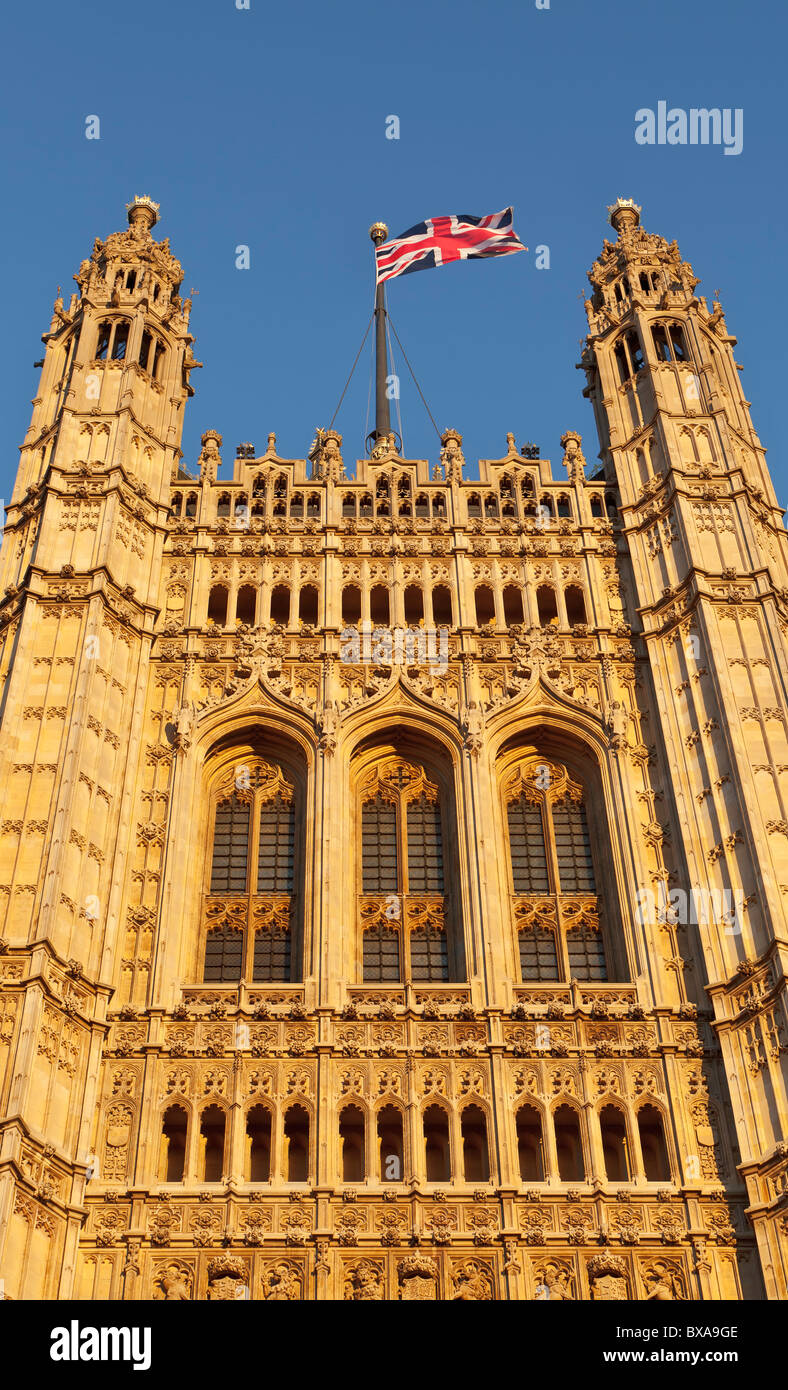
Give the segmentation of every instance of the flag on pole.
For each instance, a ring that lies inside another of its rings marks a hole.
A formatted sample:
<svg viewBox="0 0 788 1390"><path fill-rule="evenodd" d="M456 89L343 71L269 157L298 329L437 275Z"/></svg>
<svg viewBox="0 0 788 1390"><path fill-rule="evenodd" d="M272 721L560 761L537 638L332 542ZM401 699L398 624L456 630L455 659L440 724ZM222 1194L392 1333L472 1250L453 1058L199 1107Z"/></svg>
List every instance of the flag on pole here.
<svg viewBox="0 0 788 1390"><path fill-rule="evenodd" d="M510 206L501 212L484 216L457 215L438 217L415 225L397 238L376 247L377 283L411 272L445 265L453 261L505 255L528 249L517 238L512 228L513 210Z"/></svg>

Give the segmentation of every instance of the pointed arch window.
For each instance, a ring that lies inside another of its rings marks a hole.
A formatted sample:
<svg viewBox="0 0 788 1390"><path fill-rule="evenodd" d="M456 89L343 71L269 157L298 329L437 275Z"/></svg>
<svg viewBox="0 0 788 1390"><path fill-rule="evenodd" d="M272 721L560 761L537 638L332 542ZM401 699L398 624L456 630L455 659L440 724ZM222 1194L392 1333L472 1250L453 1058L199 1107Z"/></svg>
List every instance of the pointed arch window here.
<svg viewBox="0 0 788 1390"><path fill-rule="evenodd" d="M204 911L205 925L204 981L217 983L290 981L292 977L292 938L295 910L296 813L295 790L279 767L259 760L235 768L235 780L218 791L212 815L212 844Z"/></svg>
<svg viewBox="0 0 788 1390"><path fill-rule="evenodd" d="M361 848L359 910L362 939L363 977L365 982L448 981L451 973L444 874L443 820L438 786L428 780L423 768L393 756L375 767L361 785Z"/></svg>
<svg viewBox="0 0 788 1390"><path fill-rule="evenodd" d="M514 923L517 930L522 981L603 981L607 979L601 916L583 788L571 779L566 767L536 754L525 761L507 781L504 788L508 834Z"/></svg>

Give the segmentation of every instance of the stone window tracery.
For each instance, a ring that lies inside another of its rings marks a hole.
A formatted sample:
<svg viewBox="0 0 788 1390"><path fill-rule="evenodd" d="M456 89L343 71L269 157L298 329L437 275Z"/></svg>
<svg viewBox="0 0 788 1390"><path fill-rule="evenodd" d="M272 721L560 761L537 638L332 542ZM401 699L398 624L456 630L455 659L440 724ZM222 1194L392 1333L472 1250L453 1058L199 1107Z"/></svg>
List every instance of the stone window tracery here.
<svg viewBox="0 0 788 1390"><path fill-rule="evenodd" d="M258 982L291 980L295 853L295 789L278 767L257 759L252 765L244 764L241 775L217 792L213 820L212 853L208 886L205 898L205 939L204 981L226 984L244 979Z"/></svg>
<svg viewBox="0 0 788 1390"><path fill-rule="evenodd" d="M534 754L517 768L504 785L514 917L518 932L520 965L523 981L605 980L607 976L589 828L583 790L562 765Z"/></svg>
<svg viewBox="0 0 788 1390"><path fill-rule="evenodd" d="M660 361L684 363L689 359L683 329L678 323L661 322L654 325L652 332L656 354Z"/></svg>
<svg viewBox="0 0 788 1390"><path fill-rule="evenodd" d="M111 360L120 361L125 359L130 329L130 322L125 319L103 320L98 326L98 335L94 360Z"/></svg>
<svg viewBox="0 0 788 1390"><path fill-rule="evenodd" d="M365 779L361 788L360 920L362 936L363 977L365 982L444 981L449 980L449 956L444 889L443 830L438 786L429 781L423 769L394 756L377 765Z"/></svg>

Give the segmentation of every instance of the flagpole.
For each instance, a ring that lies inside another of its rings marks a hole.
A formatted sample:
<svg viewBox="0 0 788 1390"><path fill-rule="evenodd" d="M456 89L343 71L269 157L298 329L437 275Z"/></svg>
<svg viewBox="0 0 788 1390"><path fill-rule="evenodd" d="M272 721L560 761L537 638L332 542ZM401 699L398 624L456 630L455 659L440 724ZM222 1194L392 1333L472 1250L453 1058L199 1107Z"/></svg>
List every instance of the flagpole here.
<svg viewBox="0 0 788 1390"><path fill-rule="evenodd" d="M386 333L386 313L384 283L378 282L376 290L375 306L376 336L376 400L375 431L368 437L367 444L375 443L383 437L391 436L390 406L388 392L388 367ZM369 233L376 247L384 243L388 236L388 227L381 221L371 227Z"/></svg>

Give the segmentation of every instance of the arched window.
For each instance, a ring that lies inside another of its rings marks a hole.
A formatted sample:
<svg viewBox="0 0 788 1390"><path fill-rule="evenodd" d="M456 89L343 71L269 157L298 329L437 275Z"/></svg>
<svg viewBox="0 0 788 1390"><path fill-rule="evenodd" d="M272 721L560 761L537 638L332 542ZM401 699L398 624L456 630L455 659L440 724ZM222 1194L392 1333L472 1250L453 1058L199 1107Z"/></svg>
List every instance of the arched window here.
<svg viewBox="0 0 788 1390"><path fill-rule="evenodd" d="M485 494L484 504L485 518L494 520L498 518L498 501L494 493Z"/></svg>
<svg viewBox="0 0 788 1390"><path fill-rule="evenodd" d="M366 494L361 497L360 504L360 508L359 512L361 519L371 519L373 514L373 504L371 494Z"/></svg>
<svg viewBox="0 0 788 1390"><path fill-rule="evenodd" d="M488 585L478 585L475 590L476 625L480 627L495 621L495 603L493 591Z"/></svg>
<svg viewBox="0 0 788 1390"><path fill-rule="evenodd" d="M558 518L562 519L571 518L572 514L570 499L565 494L558 497L557 512Z"/></svg>
<svg viewBox="0 0 788 1390"><path fill-rule="evenodd" d="M118 321L115 326L115 330L110 355L112 360L125 360L128 344L130 325L127 321Z"/></svg>
<svg viewBox="0 0 788 1390"><path fill-rule="evenodd" d="M196 493L190 493L186 500L184 516L188 518L195 518L197 514L198 497Z"/></svg>
<svg viewBox="0 0 788 1390"><path fill-rule="evenodd" d="M210 591L207 617L209 621L223 627L227 624L228 591L225 585L214 585Z"/></svg>
<svg viewBox="0 0 788 1390"><path fill-rule="evenodd" d="M415 515L417 519L429 519L429 504L427 496L422 493L417 495L415 502Z"/></svg>
<svg viewBox="0 0 788 1390"><path fill-rule="evenodd" d="M602 519L604 514L602 498L600 494L594 493L591 498L591 513L592 517Z"/></svg>
<svg viewBox="0 0 788 1390"><path fill-rule="evenodd" d="M360 588L355 585L346 585L342 590L342 619L343 625L355 625L360 621L362 597Z"/></svg>
<svg viewBox="0 0 788 1390"><path fill-rule="evenodd" d="M447 585L436 585L432 591L432 599L433 621L437 627L451 627L453 623L453 612L451 591Z"/></svg>
<svg viewBox="0 0 788 1390"><path fill-rule="evenodd" d="M390 621L389 591L385 585L374 585L370 592L370 617L373 624L377 626L389 627Z"/></svg>
<svg viewBox="0 0 788 1390"><path fill-rule="evenodd" d="M109 350L113 326L111 321L104 321L98 324L97 342L94 356L94 360L106 360Z"/></svg>
<svg viewBox="0 0 788 1390"><path fill-rule="evenodd" d="M632 330L624 334L617 343L614 349L614 354L618 369L621 384L628 382L632 376L642 369L644 362L643 353L637 333Z"/></svg>
<svg viewBox="0 0 788 1390"><path fill-rule="evenodd" d="M284 1125L285 1170L288 1182L309 1182L309 1154L310 1126L308 1113L301 1105L290 1106L285 1115Z"/></svg>
<svg viewBox="0 0 788 1390"><path fill-rule="evenodd" d="M320 496L316 493L311 493L307 500L307 517L310 519L320 519L321 507Z"/></svg>
<svg viewBox="0 0 788 1390"><path fill-rule="evenodd" d="M182 1107L175 1105L168 1108L163 1115L161 1152L159 1174L161 1180L167 1182L182 1182L184 1177L187 1141L188 1121L187 1113Z"/></svg>
<svg viewBox="0 0 788 1390"><path fill-rule="evenodd" d="M578 624L585 624L587 620L584 595L581 587L574 585L569 585L565 590L565 601L568 626L574 626Z"/></svg>
<svg viewBox="0 0 788 1390"><path fill-rule="evenodd" d="M342 1182L362 1182L365 1178L365 1122L363 1112L357 1106L347 1106L340 1112L339 1129L341 1151Z"/></svg>
<svg viewBox="0 0 788 1390"><path fill-rule="evenodd" d="M503 786L507 815L515 923L518 930L520 965L523 980L605 980L607 976L591 844L582 787L571 779L565 767L535 753L525 760Z"/></svg>
<svg viewBox="0 0 788 1390"><path fill-rule="evenodd" d="M449 1126L449 1120L446 1112L440 1105L431 1105L425 1111L423 1117L423 1131L424 1137L426 1178L428 1182L447 1182L451 1180L451 1168Z"/></svg>
<svg viewBox="0 0 788 1390"><path fill-rule="evenodd" d="M466 1182L485 1182L489 1180L490 1174L486 1118L484 1112L477 1106L471 1105L464 1108L461 1115L461 1131L463 1155L463 1169Z"/></svg>
<svg viewBox="0 0 788 1390"><path fill-rule="evenodd" d="M224 1111L219 1105L212 1105L205 1108L200 1117L201 1162L201 1179L206 1182L220 1182L223 1177L226 1117Z"/></svg>
<svg viewBox="0 0 788 1390"><path fill-rule="evenodd" d="M183 494L179 493L172 494L170 511L170 515L176 517L180 517L183 498Z"/></svg>
<svg viewBox="0 0 788 1390"><path fill-rule="evenodd" d="M279 584L274 586L271 593L270 610L270 617L272 623L286 627L290 624L290 589L288 585Z"/></svg>
<svg viewBox="0 0 788 1390"><path fill-rule="evenodd" d="M146 329L142 333L139 359L140 367L155 379L159 379L161 366L165 350L164 346L160 340Z"/></svg>
<svg viewBox="0 0 788 1390"><path fill-rule="evenodd" d="M230 517L230 510L231 502L229 493L224 493L219 496L217 504L217 519L226 519Z"/></svg>
<svg viewBox="0 0 788 1390"><path fill-rule="evenodd" d="M656 1106L642 1105L637 1114L638 1130L646 1180L650 1182L670 1182L672 1176L665 1138L662 1116Z"/></svg>
<svg viewBox="0 0 788 1390"><path fill-rule="evenodd" d="M356 515L356 500L354 494L346 493L342 499L342 517L347 519L352 518L354 519Z"/></svg>
<svg viewBox="0 0 788 1390"><path fill-rule="evenodd" d="M481 518L481 500L479 494L473 493L468 497L468 515L470 519Z"/></svg>
<svg viewBox="0 0 788 1390"><path fill-rule="evenodd" d="M249 516L249 507L247 495L240 493L235 498L233 509L234 523L237 528L242 528L247 525Z"/></svg>
<svg viewBox="0 0 788 1390"><path fill-rule="evenodd" d="M540 585L537 589L537 603L538 617L540 626L557 626L558 622L557 599L555 591L550 585Z"/></svg>
<svg viewBox="0 0 788 1390"><path fill-rule="evenodd" d="M246 1125L246 1172L247 1180L254 1183L269 1181L271 1176L271 1152L272 1120L271 1113L265 1105L257 1104L248 1111Z"/></svg>
<svg viewBox="0 0 788 1390"><path fill-rule="evenodd" d="M304 503L303 494L299 493L295 493L291 495L290 504L290 517L294 520L302 520L304 515Z"/></svg>
<svg viewBox="0 0 788 1390"><path fill-rule="evenodd" d="M553 1116L559 1179L563 1182L584 1182L586 1177L579 1116L573 1106L564 1104L557 1107Z"/></svg>
<svg viewBox="0 0 788 1390"><path fill-rule="evenodd" d="M506 585L503 591L504 619L507 628L524 623L524 614L522 594L521 589L516 585Z"/></svg>
<svg viewBox="0 0 788 1390"><path fill-rule="evenodd" d="M312 626L317 626L319 614L319 595L317 587L308 584L301 587L299 594L299 619L301 623Z"/></svg>
<svg viewBox="0 0 788 1390"><path fill-rule="evenodd" d="M236 602L236 621L253 626L256 619L256 613L257 591L253 585L242 585L238 590Z"/></svg>
<svg viewBox="0 0 788 1390"><path fill-rule="evenodd" d="M264 475L258 474L253 481L252 494L254 498L264 498L266 485Z"/></svg>
<svg viewBox="0 0 788 1390"><path fill-rule="evenodd" d="M360 788L362 845L360 873L360 923L362 935L363 974L364 982L446 981L450 978L444 879L442 817L438 787L428 780L423 769L394 756L378 763L366 777Z"/></svg>
<svg viewBox="0 0 788 1390"><path fill-rule="evenodd" d="M541 1115L534 1107L526 1105L517 1110L516 1125L520 1178L522 1182L541 1182L545 1180L544 1144Z"/></svg>
<svg viewBox="0 0 788 1390"><path fill-rule="evenodd" d="M671 362L684 363L689 359L683 329L679 324L662 322L654 325L652 332L655 350L658 360L665 362Z"/></svg>
<svg viewBox="0 0 788 1390"><path fill-rule="evenodd" d="M423 594L420 585L410 584L405 587L404 594L404 616L406 625L417 625L423 620L424 612Z"/></svg>
<svg viewBox="0 0 788 1390"><path fill-rule="evenodd" d="M394 1104L382 1107L377 1116L377 1131L379 1151L379 1175L382 1182L400 1182L404 1180L404 1163L403 1118L401 1112Z"/></svg>
<svg viewBox="0 0 788 1390"><path fill-rule="evenodd" d="M234 770L234 781L217 791L213 821L212 855L205 904L206 937L204 975L205 982L232 983L242 979L263 982L291 980L291 941L294 912L294 877L296 846L295 789L279 767L256 758Z"/></svg>
<svg viewBox="0 0 788 1390"><path fill-rule="evenodd" d="M432 508L433 512L434 519L445 519L446 513L446 505L444 496L441 494L436 494L433 498Z"/></svg>
<svg viewBox="0 0 788 1390"><path fill-rule="evenodd" d="M128 320L118 319L101 322L98 327L98 333L95 360L124 360L126 356L130 327Z"/></svg>
<svg viewBox="0 0 788 1390"><path fill-rule="evenodd" d="M616 1106L607 1104L600 1112L599 1119L605 1170L605 1176L608 1182L629 1182L632 1178L629 1156L625 1114Z"/></svg>

